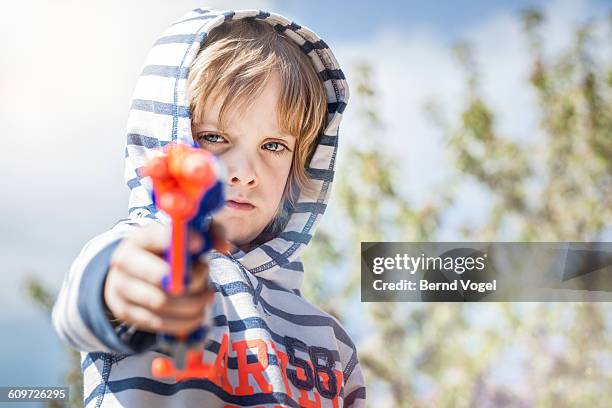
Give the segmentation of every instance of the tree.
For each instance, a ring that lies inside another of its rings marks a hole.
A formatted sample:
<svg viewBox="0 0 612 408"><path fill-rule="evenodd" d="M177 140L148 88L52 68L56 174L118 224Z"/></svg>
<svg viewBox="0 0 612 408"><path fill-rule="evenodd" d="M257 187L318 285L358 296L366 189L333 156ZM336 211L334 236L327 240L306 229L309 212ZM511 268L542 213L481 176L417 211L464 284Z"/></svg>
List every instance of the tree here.
<svg viewBox="0 0 612 408"><path fill-rule="evenodd" d="M483 304L424 304L376 303L361 305L371 316L372 334L358 346L369 386L368 398L373 405L408 406L558 406L602 405L612 399L612 331L608 305L599 303ZM485 188L492 203L490 213L483 216L483 225L477 228L465 226L457 233L466 240L576 241L601 239L612 226L612 68L593 57L592 34L595 21L578 28L574 43L559 57L545 58L538 30L544 18L536 9L521 14L532 57L532 74L529 84L538 94L541 137L524 145L498 133L494 113L479 90L479 73L468 43L455 47L456 58L465 71L468 92L461 118L447 124L432 106L427 109L446 136L458 175L444 184L454 186L470 178ZM384 138L385 127L380 118L376 90L372 83L373 67L360 64L353 85L363 124L359 147L350 150L338 177L337 200L342 218L333 220L345 226L345 234L320 228L308 253L306 284L318 288L326 270L351 276L342 294L334 296L331 312L345 319L346 304L352 302L359 280L359 241L432 241L441 226L442 215L453 206L454 190L438 195L438 199L418 208L395 190L394 162L368 144L368 134ZM513 362L515 384L506 384L495 379L504 361ZM493 318L483 324L473 317L487 315Z"/></svg>

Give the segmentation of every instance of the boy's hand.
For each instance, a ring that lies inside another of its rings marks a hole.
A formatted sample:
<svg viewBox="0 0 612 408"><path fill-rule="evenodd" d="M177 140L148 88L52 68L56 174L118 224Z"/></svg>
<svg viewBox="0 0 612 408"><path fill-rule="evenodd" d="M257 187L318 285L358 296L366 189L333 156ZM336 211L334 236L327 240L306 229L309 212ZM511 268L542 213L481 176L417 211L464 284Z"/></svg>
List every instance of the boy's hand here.
<svg viewBox="0 0 612 408"><path fill-rule="evenodd" d="M171 271L169 265L163 258L163 251L170 246L171 234L171 227L156 223L140 228L124 239L114 251L104 288L104 299L108 308L117 319L133 325L142 330L153 332L164 332L175 334L188 332L195 329L201 325L205 316L205 309L214 299L214 290L208 286L209 265L204 262L195 262L192 266L191 281L186 293L180 296L172 296L164 291L161 285L162 278ZM212 223L211 232L214 237L215 248L221 251L226 251L230 248L223 238L223 233L219 225ZM201 249L203 243L198 234L191 234L189 252L194 253Z"/></svg>

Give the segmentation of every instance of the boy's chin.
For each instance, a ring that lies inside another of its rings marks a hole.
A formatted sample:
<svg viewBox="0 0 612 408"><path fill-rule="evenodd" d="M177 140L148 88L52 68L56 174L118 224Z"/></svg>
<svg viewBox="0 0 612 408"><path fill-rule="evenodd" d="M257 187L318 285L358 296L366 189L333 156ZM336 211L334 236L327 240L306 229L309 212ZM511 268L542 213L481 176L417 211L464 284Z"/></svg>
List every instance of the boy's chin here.
<svg viewBox="0 0 612 408"><path fill-rule="evenodd" d="M236 240L230 240L232 239L228 240L236 247L246 253L250 252L252 240L246 240L242 239Z"/></svg>
<svg viewBox="0 0 612 408"><path fill-rule="evenodd" d="M221 212L216 216L214 217L215 221L222 226L225 232L226 239L236 246L246 246L256 238L265 228L265 224L261 226L257 225L250 225L247 220L239 218Z"/></svg>
<svg viewBox="0 0 612 408"><path fill-rule="evenodd" d="M234 223L230 222L226 224L220 223L223 225L226 235L226 239L234 245L238 247L246 252L245 248L248 248L251 242L258 236L261 231L244 230L244 225L231 225Z"/></svg>

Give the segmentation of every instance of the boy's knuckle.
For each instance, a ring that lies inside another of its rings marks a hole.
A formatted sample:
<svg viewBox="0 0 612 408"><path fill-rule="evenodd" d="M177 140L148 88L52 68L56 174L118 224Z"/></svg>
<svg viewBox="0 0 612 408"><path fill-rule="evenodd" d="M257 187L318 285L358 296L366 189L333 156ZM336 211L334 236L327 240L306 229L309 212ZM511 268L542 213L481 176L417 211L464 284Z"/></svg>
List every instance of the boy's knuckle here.
<svg viewBox="0 0 612 408"><path fill-rule="evenodd" d="M118 246L113 255L111 259L111 263L117 266L123 270L128 264L128 260L133 256L134 252L134 247L130 242L125 242Z"/></svg>
<svg viewBox="0 0 612 408"><path fill-rule="evenodd" d="M150 319L150 321L148 323L149 327L150 327L155 330L160 330L164 329L165 325L165 323L163 319Z"/></svg>
<svg viewBox="0 0 612 408"><path fill-rule="evenodd" d="M156 311L160 311L164 309L167 305L167 299L164 295L159 297L155 297L150 299L149 301L149 305L152 310Z"/></svg>
<svg viewBox="0 0 612 408"><path fill-rule="evenodd" d="M113 286L113 290L117 295L119 297L124 300L126 299L130 299L132 297L132 293L129 289L128 287L129 285L125 283L125 278L122 276L117 276L114 280Z"/></svg>
<svg viewBox="0 0 612 408"><path fill-rule="evenodd" d="M115 287L116 287L115 283L116 279L116 268L112 265L109 269L104 285L104 290L108 292L116 292Z"/></svg>
<svg viewBox="0 0 612 408"><path fill-rule="evenodd" d="M189 310L189 312L187 316L187 319L191 321L196 321L201 318L204 311L205 310L201 307L196 307L194 308Z"/></svg>
<svg viewBox="0 0 612 408"><path fill-rule="evenodd" d="M123 320L127 320L125 321L131 320L131 316L129 312L126 308L122 307L120 307L115 311L113 311L114 314L118 319Z"/></svg>
<svg viewBox="0 0 612 408"><path fill-rule="evenodd" d="M136 229L130 234L128 235L126 240L132 241L136 241L137 242L151 234L150 233L151 230L150 230L149 226L144 226L146 227L141 227Z"/></svg>
<svg viewBox="0 0 612 408"><path fill-rule="evenodd" d="M124 254L125 252L125 248L124 244L120 244L115 250L111 258L111 264L120 266L123 264L125 256Z"/></svg>

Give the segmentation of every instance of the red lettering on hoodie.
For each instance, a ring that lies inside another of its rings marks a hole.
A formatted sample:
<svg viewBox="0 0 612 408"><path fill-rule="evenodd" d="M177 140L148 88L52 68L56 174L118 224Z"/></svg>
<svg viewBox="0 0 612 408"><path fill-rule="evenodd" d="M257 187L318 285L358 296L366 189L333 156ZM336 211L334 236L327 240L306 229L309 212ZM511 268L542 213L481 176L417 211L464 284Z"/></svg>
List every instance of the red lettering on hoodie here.
<svg viewBox="0 0 612 408"><path fill-rule="evenodd" d="M214 383L228 393L232 395L233 390L227 376L228 364L228 350L229 338L228 334L224 334L217 355L214 365L214 371L212 381Z"/></svg>
<svg viewBox="0 0 612 408"><path fill-rule="evenodd" d="M312 392L315 398L315 401L310 400L308 394L309 391L302 389L299 390L300 396L298 402L301 408L321 408L321 400L319 395L315 388L313 388Z"/></svg>
<svg viewBox="0 0 612 408"><path fill-rule="evenodd" d="M227 366L229 338L225 333L215 363L216 376L212 381L229 393L235 395L255 395L255 390L249 383L249 374L252 375L263 393L270 393L274 392L272 384L266 381L264 373L269 364L267 342L262 339L244 340L237 341L232 343L232 349L237 353L237 359L239 384L235 389L235 393L232 392L232 387L227 378ZM284 385L285 392L289 398L293 398L293 392L287 374L287 369L290 365L288 355L279 350L275 343L271 341L270 345L277 358ZM299 397L298 402L302 408L321 408L321 398L316 386L309 390L299 389ZM326 390L330 391L330 377L328 373L322 370L316 370L312 362L306 360L312 373L320 378ZM332 400L333 408L339 408L338 400L341 386L343 382L343 371L333 369L336 382L336 393ZM257 362L249 364L247 360L247 349L257 348ZM308 377L302 367L295 367L297 377L304 380ZM234 405L225 405L224 408L234 408ZM310 398L309 392L313 393L314 399Z"/></svg>
<svg viewBox="0 0 612 408"><path fill-rule="evenodd" d="M260 388L262 393L273 393L273 386L267 382L263 373L268 366L268 358L267 343L262 339L253 339L251 340L242 340L232 343L232 348L237 354L237 359L239 383L235 390L236 395L253 395L254 391L253 387L249 385L248 379L248 375L251 374ZM247 349L257 347L257 362L249 364L247 360Z"/></svg>

